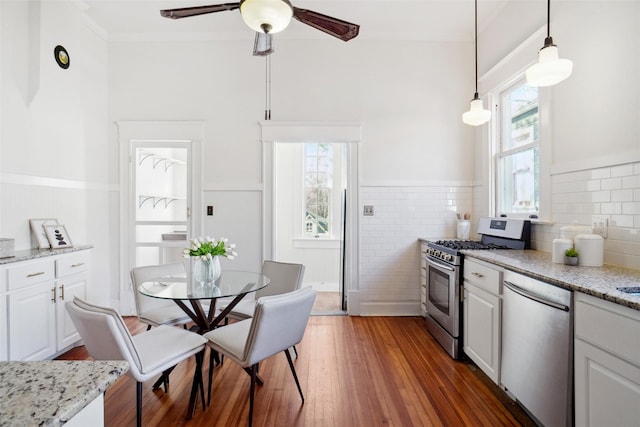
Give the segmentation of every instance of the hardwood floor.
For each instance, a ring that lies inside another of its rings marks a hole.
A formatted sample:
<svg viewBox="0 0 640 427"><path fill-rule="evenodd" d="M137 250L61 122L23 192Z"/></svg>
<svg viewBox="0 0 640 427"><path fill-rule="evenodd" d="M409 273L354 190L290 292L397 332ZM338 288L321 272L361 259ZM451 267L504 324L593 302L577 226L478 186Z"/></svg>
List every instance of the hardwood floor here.
<svg viewBox="0 0 640 427"><path fill-rule="evenodd" d="M529 419L513 404L504 398L503 393L470 363L452 360L425 330L423 318L414 317L377 317L311 316L303 342L297 345L299 356L294 362L306 399L302 404L284 354L280 353L262 363L259 370L266 383L256 389L254 426L507 426L532 425ZM193 370L196 363L192 360L179 365L172 374L169 393L151 390L152 381L145 383L143 391L143 422L145 426L246 426L248 413L249 376L230 360L215 369L211 405L205 411L199 405L193 420L185 420ZM105 426L135 426L135 382L127 376L110 387L105 396ZM60 359L82 360L88 358L83 346L63 354ZM135 318L126 318L127 325L134 334L145 329Z"/></svg>

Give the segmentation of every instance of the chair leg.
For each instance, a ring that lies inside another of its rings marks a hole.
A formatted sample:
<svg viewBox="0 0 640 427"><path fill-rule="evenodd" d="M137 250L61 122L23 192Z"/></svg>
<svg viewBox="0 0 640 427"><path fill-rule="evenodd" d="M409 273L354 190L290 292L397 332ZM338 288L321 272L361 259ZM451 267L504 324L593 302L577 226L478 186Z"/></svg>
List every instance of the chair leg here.
<svg viewBox="0 0 640 427"><path fill-rule="evenodd" d="M155 390L159 388L161 384L162 385L164 386L164 392L166 393L168 392L169 378L169 377L175 366L174 366L170 368L166 370L165 370L155 383L153 384L152 389Z"/></svg>
<svg viewBox="0 0 640 427"><path fill-rule="evenodd" d="M296 360L298 358L298 354L296 346L295 345L292 347L295 355Z"/></svg>
<svg viewBox="0 0 640 427"><path fill-rule="evenodd" d="M214 364L214 354L215 350L212 348L210 348L209 368L208 377L208 388L207 405L211 405L211 390L213 378Z"/></svg>
<svg viewBox="0 0 640 427"><path fill-rule="evenodd" d="M136 423L137 427L142 427L142 382L137 382L136 393Z"/></svg>
<svg viewBox="0 0 640 427"><path fill-rule="evenodd" d="M258 364L254 364L251 368L251 374L250 397L249 420L248 426L252 427L253 412L254 404L254 400L256 380L258 368Z"/></svg>
<svg viewBox="0 0 640 427"><path fill-rule="evenodd" d="M204 394L204 388L202 376L202 366L204 359L205 348L203 350L196 354L195 355L196 364L189 403L187 415L186 419L191 419L195 412L197 406L198 392L200 392L200 396L203 404L203 410L206 409L206 406Z"/></svg>
<svg viewBox="0 0 640 427"><path fill-rule="evenodd" d="M298 378L292 360L289 350L290 349L286 349L284 352L286 356L293 376L296 384L303 403L304 403L304 398Z"/></svg>
<svg viewBox="0 0 640 427"><path fill-rule="evenodd" d="M148 325L146 330L149 331L150 330L152 326L150 324Z"/></svg>

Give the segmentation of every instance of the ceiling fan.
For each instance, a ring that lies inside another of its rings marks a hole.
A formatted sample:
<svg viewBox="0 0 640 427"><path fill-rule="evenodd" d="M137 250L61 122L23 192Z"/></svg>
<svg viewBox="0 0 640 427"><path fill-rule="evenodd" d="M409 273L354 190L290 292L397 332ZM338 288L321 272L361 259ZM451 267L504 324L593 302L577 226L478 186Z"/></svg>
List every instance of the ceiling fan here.
<svg viewBox="0 0 640 427"><path fill-rule="evenodd" d="M344 41L348 41L357 36L359 32L359 25L313 11L292 6L289 0L243 0L239 2L161 10L161 16L176 19L224 11L239 9L242 17L246 24L257 33L254 45L254 55L264 56L272 53L272 34L282 31L289 23L292 17L301 22Z"/></svg>

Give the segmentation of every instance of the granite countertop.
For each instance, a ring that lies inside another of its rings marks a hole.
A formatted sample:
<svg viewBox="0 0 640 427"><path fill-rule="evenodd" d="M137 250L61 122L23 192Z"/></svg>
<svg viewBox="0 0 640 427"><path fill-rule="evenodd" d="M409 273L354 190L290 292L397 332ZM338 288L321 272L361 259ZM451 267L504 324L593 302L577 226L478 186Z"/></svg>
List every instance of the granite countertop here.
<svg viewBox="0 0 640 427"><path fill-rule="evenodd" d="M0 427L19 426L59 426L64 424L102 393L122 375L128 371L128 363L124 361L40 361L28 362L0 362Z"/></svg>
<svg viewBox="0 0 640 427"><path fill-rule="evenodd" d="M68 248L52 249L33 249L16 251L14 257L0 258L0 265L7 264L51 256L74 252L94 248L90 245L81 245Z"/></svg>
<svg viewBox="0 0 640 427"><path fill-rule="evenodd" d="M570 266L552 262L551 253L534 250L463 250L462 252L465 256L479 259L502 267L558 286L567 289L584 293L635 309L640 311L640 294L633 295L618 291L616 287L640 287L640 270L636 270L608 265L601 267Z"/></svg>

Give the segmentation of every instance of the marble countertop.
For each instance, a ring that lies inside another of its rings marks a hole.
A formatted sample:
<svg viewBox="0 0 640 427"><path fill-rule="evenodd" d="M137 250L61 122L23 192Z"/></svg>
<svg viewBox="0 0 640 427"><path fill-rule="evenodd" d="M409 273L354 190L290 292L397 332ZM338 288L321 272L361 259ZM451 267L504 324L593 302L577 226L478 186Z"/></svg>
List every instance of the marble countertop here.
<svg viewBox="0 0 640 427"><path fill-rule="evenodd" d="M64 424L102 393L122 375L128 371L128 363L124 361L40 361L28 362L0 362L0 427L19 426L59 426Z"/></svg>
<svg viewBox="0 0 640 427"><path fill-rule="evenodd" d="M553 263L550 253L534 250L463 250L462 253L467 257L473 257L502 267L558 286L567 289L584 293L635 309L640 311L640 294L633 295L618 291L616 287L640 287L640 270L636 270L608 265L601 267L570 266L562 264Z"/></svg>
<svg viewBox="0 0 640 427"><path fill-rule="evenodd" d="M33 249L16 251L14 257L0 258L0 265L7 264L51 256L74 252L94 248L90 245L81 245L68 248L52 249Z"/></svg>

